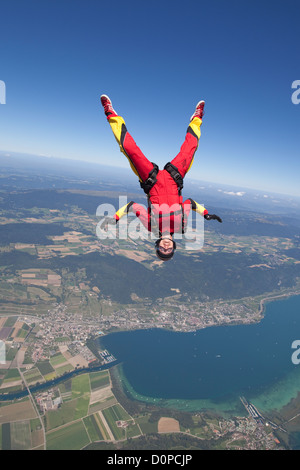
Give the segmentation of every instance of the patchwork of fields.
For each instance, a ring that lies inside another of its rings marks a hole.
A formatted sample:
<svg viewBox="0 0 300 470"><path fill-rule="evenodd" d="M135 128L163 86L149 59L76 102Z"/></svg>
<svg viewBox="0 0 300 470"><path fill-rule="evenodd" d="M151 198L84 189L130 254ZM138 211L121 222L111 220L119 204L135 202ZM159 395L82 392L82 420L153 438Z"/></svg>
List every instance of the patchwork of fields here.
<svg viewBox="0 0 300 470"><path fill-rule="evenodd" d="M43 415L44 429L42 427L32 402L28 397L13 403L1 402L0 411L0 449L4 450L39 449L57 449L72 450L81 449L93 442L102 441L117 441L141 435L142 431L139 425L117 401L111 390L109 371L102 371L83 374L75 377L64 382L51 391L46 391L35 395L35 401ZM59 403L47 409L46 402ZM44 435L46 439L45 445Z"/></svg>

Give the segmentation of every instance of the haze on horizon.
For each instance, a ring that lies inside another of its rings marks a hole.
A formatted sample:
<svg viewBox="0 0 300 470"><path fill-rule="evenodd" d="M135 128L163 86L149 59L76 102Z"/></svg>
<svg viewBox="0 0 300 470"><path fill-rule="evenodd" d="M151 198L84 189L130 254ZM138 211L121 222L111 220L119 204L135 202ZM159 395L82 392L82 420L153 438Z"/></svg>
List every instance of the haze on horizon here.
<svg viewBox="0 0 300 470"><path fill-rule="evenodd" d="M100 94L105 93L111 97L115 108L125 119L128 129L146 156L161 167L179 152L191 114L199 99L205 99L206 105L200 142L190 177L212 182L300 196L299 126L300 106L292 97L295 91L291 86L299 79L298 48L300 3L295 0L264 2L257 0L247 3L236 0L186 1L161 2L158 6L137 1L108 3L78 0L67 2L48 0L12 0L1 5L2 24L0 34L0 42L2 46L0 79L6 86L6 102L0 106L1 150L95 162L112 165L126 167L127 162L119 152L100 105Z"/></svg>

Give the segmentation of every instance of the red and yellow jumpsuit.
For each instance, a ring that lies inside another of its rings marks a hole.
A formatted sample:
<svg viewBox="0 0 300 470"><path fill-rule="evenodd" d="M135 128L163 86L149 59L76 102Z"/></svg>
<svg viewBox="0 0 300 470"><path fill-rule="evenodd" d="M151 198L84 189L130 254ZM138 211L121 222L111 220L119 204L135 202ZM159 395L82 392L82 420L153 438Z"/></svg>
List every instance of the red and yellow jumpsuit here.
<svg viewBox="0 0 300 470"><path fill-rule="evenodd" d="M160 236L167 232L171 234L178 232L183 233L185 229L187 218L191 209L199 213L203 216L209 212L202 206L190 198L183 202L181 194L175 181L169 172L165 169L159 171L156 175L156 181L148 193L148 210L139 204L132 201L121 208L114 216L117 221L130 211L135 214L149 231L153 231L153 218L156 222L156 227L158 226ZM107 118L121 151L128 158L131 168L138 177L141 184L145 182L155 167L155 165L147 159L135 142L127 130L124 119L120 116L116 115L111 115ZM201 133L200 127L202 123L202 119L195 117L189 124L184 141L177 156L170 162L178 171L182 179L191 167L194 159L194 155L197 149Z"/></svg>

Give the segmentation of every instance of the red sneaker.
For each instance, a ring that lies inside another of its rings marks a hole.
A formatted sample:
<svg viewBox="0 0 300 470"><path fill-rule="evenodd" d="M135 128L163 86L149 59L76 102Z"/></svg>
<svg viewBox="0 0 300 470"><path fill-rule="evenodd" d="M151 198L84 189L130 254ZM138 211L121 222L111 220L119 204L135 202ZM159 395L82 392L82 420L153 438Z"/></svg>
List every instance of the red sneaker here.
<svg viewBox="0 0 300 470"><path fill-rule="evenodd" d="M101 98L101 103L104 108L104 111L107 117L111 116L112 115L117 115L112 105L112 103L110 99L107 95L101 95L100 100Z"/></svg>
<svg viewBox="0 0 300 470"><path fill-rule="evenodd" d="M204 108L205 102L203 99L201 102L200 100L196 106L196 108L194 114L192 115L190 120L195 119L193 118L197 117L201 119L202 119L204 114Z"/></svg>

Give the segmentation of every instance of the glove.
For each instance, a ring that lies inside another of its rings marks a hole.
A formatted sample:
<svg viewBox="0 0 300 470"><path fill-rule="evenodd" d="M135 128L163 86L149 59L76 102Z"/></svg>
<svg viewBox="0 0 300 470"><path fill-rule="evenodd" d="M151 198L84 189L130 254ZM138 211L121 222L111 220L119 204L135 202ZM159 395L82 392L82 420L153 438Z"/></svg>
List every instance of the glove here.
<svg viewBox="0 0 300 470"><path fill-rule="evenodd" d="M208 214L204 215L204 218L207 220L216 220L221 223L222 223L222 219L218 216L214 214Z"/></svg>

